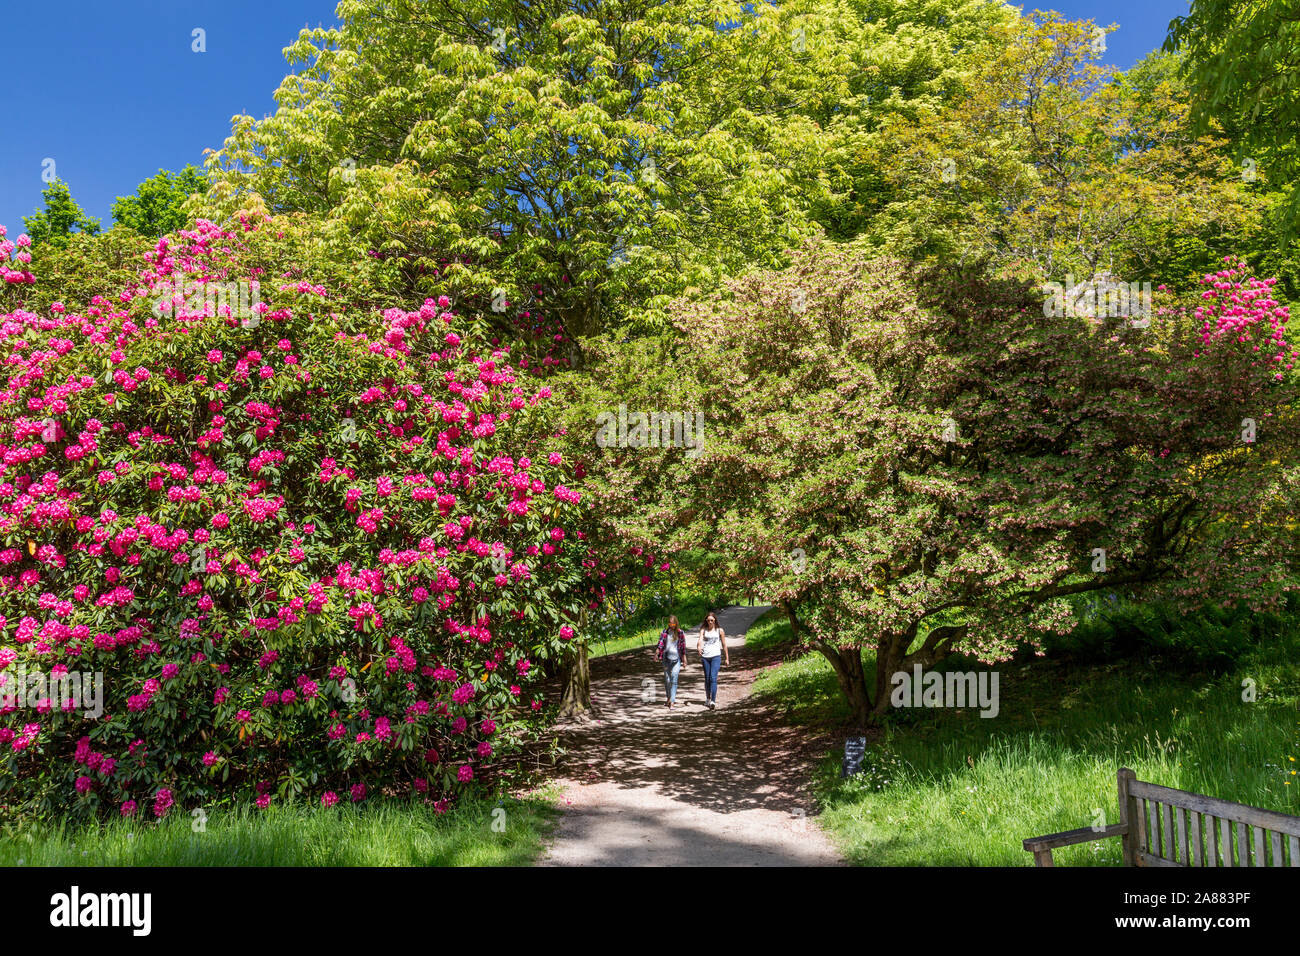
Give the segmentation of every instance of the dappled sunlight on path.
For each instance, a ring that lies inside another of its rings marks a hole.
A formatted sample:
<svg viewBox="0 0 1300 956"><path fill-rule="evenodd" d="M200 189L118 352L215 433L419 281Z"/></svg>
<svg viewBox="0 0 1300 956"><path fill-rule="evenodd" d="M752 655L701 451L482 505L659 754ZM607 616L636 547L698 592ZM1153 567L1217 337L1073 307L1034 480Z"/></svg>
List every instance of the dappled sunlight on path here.
<svg viewBox="0 0 1300 956"><path fill-rule="evenodd" d="M727 633L732 666L721 671L717 710L704 708L704 676L694 649L697 632L688 632L688 661L680 676L676 708L666 709L661 667L653 658L653 646L593 661L593 701L601 716L596 720L561 727L568 754L561 766L564 814L544 863L552 865L826 865L841 861L815 822L809 783L818 748L809 744L806 732L781 725L776 715L750 695L751 684L767 660L745 648L744 632L768 607L730 607L719 613L720 623Z"/></svg>

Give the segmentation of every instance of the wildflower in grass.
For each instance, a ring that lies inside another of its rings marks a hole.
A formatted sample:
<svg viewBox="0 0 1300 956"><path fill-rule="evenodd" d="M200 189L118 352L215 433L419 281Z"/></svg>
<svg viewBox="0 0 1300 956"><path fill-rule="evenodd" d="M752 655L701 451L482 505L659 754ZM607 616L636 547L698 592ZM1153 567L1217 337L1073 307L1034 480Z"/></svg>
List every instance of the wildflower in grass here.
<svg viewBox="0 0 1300 956"><path fill-rule="evenodd" d="M326 807L333 806L338 803L338 795L332 791L327 791L321 795L320 801L321 805Z"/></svg>

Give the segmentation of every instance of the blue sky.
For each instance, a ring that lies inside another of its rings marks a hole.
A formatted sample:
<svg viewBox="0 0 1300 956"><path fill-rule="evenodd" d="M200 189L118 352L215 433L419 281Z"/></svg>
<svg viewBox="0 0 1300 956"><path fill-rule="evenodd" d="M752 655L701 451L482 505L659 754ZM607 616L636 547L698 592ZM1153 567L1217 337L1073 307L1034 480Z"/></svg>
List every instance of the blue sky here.
<svg viewBox="0 0 1300 956"><path fill-rule="evenodd" d="M4 12L0 56L6 75L6 115L0 139L0 221L15 234L22 229L22 216L38 209L44 164L49 158L80 204L108 228L112 201L161 168L176 170L188 163L201 164L205 148L219 148L228 133L231 117L243 111L259 117L274 110L273 92L288 69L281 53L303 26L334 25L334 0L56 0L12 1ZM1105 26L1118 22L1121 28L1109 37L1104 61L1125 69L1162 43L1169 20L1187 11L1188 0L1044 0L1042 6ZM206 30L206 53L192 52L192 30Z"/></svg>

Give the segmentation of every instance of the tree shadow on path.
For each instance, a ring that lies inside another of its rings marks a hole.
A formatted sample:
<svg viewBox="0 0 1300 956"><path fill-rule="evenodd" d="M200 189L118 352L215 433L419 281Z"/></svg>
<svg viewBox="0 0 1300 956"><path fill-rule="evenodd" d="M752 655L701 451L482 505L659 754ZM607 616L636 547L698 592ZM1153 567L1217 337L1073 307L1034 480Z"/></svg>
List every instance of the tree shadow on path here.
<svg viewBox="0 0 1300 956"><path fill-rule="evenodd" d="M567 752L559 767L562 774L585 784L611 783L623 788L652 788L662 795L695 807L725 814L759 808L797 815L813 813L809 782L816 760L825 750L828 741L783 724L777 711L750 695L751 685L762 670L781 661L785 648L752 652L743 646L743 633L768 607L733 607L722 611L719 618L728 635L732 666L721 671L717 710L704 708L704 675L695 649L696 632L688 632L688 660L679 679L677 706L668 711L661 665L654 660L654 648L637 649L593 661L593 696L600 718L559 728Z"/></svg>

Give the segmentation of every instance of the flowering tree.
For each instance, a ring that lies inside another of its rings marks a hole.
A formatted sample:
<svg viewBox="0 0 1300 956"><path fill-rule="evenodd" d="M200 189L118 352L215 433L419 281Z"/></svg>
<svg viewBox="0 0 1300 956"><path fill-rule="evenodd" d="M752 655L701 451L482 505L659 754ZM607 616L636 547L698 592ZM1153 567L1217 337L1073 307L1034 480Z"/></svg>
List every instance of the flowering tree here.
<svg viewBox="0 0 1300 956"><path fill-rule="evenodd" d="M679 476L662 495L664 536L713 542L719 551L757 556L772 570L772 591L801 639L829 659L856 720L865 724L888 709L890 675L961 652L994 663L1072 622L1071 595L1115 586L1189 603L1210 599L1266 607L1296 585L1296 549L1289 511L1296 499L1293 353L1284 336L1288 311L1238 262L1203 280L1203 297L1192 307L1165 296L1146 329L1119 318L1045 315L1043 293L1029 286L948 271L917 272L891 261L864 262L842 247L811 243L786 271L755 273L706 301L678 304L677 319L691 341L683 366L708 370L694 379L710 430L701 456L680 461ZM862 652L875 654L874 678Z"/></svg>
<svg viewBox="0 0 1300 956"><path fill-rule="evenodd" d="M444 299L378 313L303 277L276 223L248 220L232 234L206 222L156 245L138 282L91 299L86 309L25 310L34 279L24 237L1 241L0 332L7 356L0 412L0 797L11 811L135 812L145 802L161 817L170 807L309 795L325 803L411 789L445 799L472 781L499 773L542 716L537 666L562 653L575 634L583 574L572 528L580 500L561 455L542 446L549 388L528 386L503 349L482 349ZM102 680L101 699L85 689Z"/></svg>

